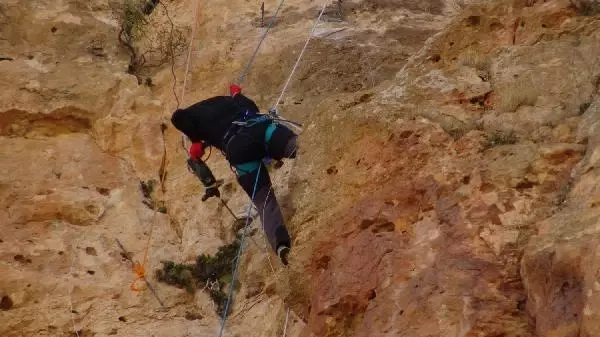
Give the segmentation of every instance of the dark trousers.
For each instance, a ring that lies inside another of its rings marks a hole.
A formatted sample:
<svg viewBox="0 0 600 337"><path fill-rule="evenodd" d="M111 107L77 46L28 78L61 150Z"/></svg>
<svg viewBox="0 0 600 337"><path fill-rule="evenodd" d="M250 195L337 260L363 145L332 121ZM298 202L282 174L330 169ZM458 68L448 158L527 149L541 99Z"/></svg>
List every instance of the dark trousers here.
<svg viewBox="0 0 600 337"><path fill-rule="evenodd" d="M227 157L236 170L238 182L251 199L254 193L253 202L257 209L267 238L273 250L282 245L291 247L289 234L285 226L283 216L273 189L267 169L261 160L266 157L278 160L285 158L294 158L297 152L296 135L283 125L256 125L238 131L228 143Z"/></svg>

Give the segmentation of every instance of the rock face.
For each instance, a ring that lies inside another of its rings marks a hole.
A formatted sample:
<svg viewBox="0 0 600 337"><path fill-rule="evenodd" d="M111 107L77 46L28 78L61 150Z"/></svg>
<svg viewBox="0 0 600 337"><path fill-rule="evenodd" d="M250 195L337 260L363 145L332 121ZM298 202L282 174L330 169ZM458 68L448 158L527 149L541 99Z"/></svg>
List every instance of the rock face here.
<svg viewBox="0 0 600 337"><path fill-rule="evenodd" d="M344 206L330 217L317 219L311 226L315 233L326 232L310 242L307 286L312 292L305 302L309 331L315 336L569 336L583 334L594 335L594 278L586 271L593 258L593 208L593 165L582 167L593 154L594 110L598 89L598 51L586 52L597 47L597 21L579 14L566 0L540 3L514 3L500 2L471 7L427 43L397 75L394 85L355 110L366 114L364 124L389 120L387 126L355 127L342 117L333 132L339 137L332 149L348 149L327 163L312 163L312 176L332 170L346 184L316 182L313 187ZM345 129L356 134L350 141L338 135ZM317 213L318 201L307 212ZM312 134L325 133L325 127Z"/></svg>
<svg viewBox="0 0 600 337"><path fill-rule="evenodd" d="M271 174L293 238L290 268L283 268L267 246L256 218L241 261L239 285L225 331L227 336L449 336L600 336L596 249L598 206L596 191L600 112L600 27L593 8L566 0L461 2L432 0L395 2L364 0L330 5L279 108L286 117L303 122L299 157ZM6 1L0 4L0 177L0 266L0 336L215 336L222 323L208 294L200 289L193 294L155 281L154 272L164 260L191 264L200 253L212 254L234 238L230 213L215 200L200 202L202 187L185 166L180 134L170 124L171 111L212 95L222 95L246 65L262 33L259 8L242 1L201 3L196 23L194 1L170 1L156 7L148 19L162 27L172 19L174 25L197 29L186 79L186 55L133 76L128 49L119 43L121 1ZM265 109L274 104L315 18L319 4L286 4L243 83L245 93ZM221 155L215 152L208 164L225 183L221 195L236 212L244 210L248 202ZM130 291L134 277L128 256L145 263L146 274L164 308L150 290ZM272 15L279 1L265 2L266 16ZM132 254L123 253L117 240Z"/></svg>
<svg viewBox="0 0 600 337"><path fill-rule="evenodd" d="M598 311L597 291L598 291L596 251L597 206L595 166L595 159L597 151L597 134L594 130L598 124L599 109L599 100L594 97L593 102L582 116L577 134L578 141L588 143L585 156L572 173L570 183L565 187L563 200L558 211L550 217L536 224L539 234L530 241L524 254L521 269L529 300L528 309L536 319L536 331L541 335L557 336L594 335L599 333L595 318Z"/></svg>

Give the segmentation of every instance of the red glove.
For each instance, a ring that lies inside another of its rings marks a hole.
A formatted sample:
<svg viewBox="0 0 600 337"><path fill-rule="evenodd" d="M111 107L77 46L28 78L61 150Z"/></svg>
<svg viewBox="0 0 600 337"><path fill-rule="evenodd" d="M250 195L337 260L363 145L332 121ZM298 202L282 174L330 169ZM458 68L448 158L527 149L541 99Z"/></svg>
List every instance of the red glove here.
<svg viewBox="0 0 600 337"><path fill-rule="evenodd" d="M189 150L190 157L195 160L200 160L204 154L204 147L203 143L199 142L195 143L192 143L192 144Z"/></svg>
<svg viewBox="0 0 600 337"><path fill-rule="evenodd" d="M239 85L235 84L231 84L229 90L232 97L236 95L237 94L241 93L242 89Z"/></svg>

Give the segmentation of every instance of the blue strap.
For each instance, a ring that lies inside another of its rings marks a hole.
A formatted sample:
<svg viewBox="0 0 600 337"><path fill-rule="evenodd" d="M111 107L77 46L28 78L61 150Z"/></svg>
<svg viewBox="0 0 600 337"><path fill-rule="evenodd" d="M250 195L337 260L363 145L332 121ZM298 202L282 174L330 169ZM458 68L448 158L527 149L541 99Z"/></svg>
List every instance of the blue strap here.
<svg viewBox="0 0 600 337"><path fill-rule="evenodd" d="M242 176L255 171L260 167L261 161L251 161L253 162L248 162L240 164L235 166L236 173L238 177Z"/></svg>
<svg viewBox="0 0 600 337"><path fill-rule="evenodd" d="M265 142L269 142L271 140L272 136L275 131L277 127L277 124L275 123L271 123L267 128L265 134Z"/></svg>
<svg viewBox="0 0 600 337"><path fill-rule="evenodd" d="M233 124L241 125L244 126L249 127L263 122L272 119L267 115L256 114L254 115L259 117L248 118L244 116L237 121L234 121Z"/></svg>

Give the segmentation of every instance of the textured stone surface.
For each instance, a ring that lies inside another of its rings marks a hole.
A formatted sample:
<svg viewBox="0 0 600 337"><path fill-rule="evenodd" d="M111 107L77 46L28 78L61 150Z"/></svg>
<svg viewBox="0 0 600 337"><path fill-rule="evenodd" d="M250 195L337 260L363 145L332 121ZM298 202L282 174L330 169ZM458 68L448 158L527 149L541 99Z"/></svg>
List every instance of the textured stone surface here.
<svg viewBox="0 0 600 337"><path fill-rule="evenodd" d="M598 99L596 98L582 118L579 130L579 134L587 139L587 148L584 158L570 176L571 180L564 190L559 210L552 216L536 224L538 229L538 235L532 238L525 251L521 271L529 299L528 306L529 311L536 320L536 331L543 336L574 336L582 334L593 335L600 333L597 323L598 308L597 253L597 231L598 215L597 178L593 158L598 149L597 134L594 127L598 120Z"/></svg>
<svg viewBox="0 0 600 337"><path fill-rule="evenodd" d="M280 107L284 116L303 122L299 157L271 174L294 241L290 268L284 269L268 249L256 219L241 262L240 283L226 331L228 336L281 337L289 309L287 336L598 336L597 225L596 165L600 159L598 76L600 35L597 16L580 16L567 1L482 1L466 7L459 1L364 1L344 2L345 20L336 17L336 6L331 4ZM185 167L180 134L170 126L169 117L176 105L170 64L154 70L148 86L127 73L129 56L117 41L118 27L113 13L120 1L6 1L0 4L0 57L13 59L0 61L0 254L0 336L215 336L221 323L206 292L191 293L156 282L152 275L162 260L190 263L201 253L212 253L233 239L231 215L215 200L200 202L202 187ZM263 29L257 27L259 7L242 1L218 1L202 4L183 106L210 95L224 94L246 64ZM319 4L286 4L244 83L244 91L265 109L274 103L314 20ZM134 274L116 243L116 238L141 261L151 232L146 271L168 310L162 310L150 291L135 293L129 289ZM243 212L247 201L220 153L213 152L209 164L225 183L221 193L235 211ZM166 3L175 22L191 28L194 1L179 0ZM153 213L139 183L157 179L165 171L167 179L151 193L152 200L164 202L166 213ZM183 56L175 59L176 92L180 94L186 60ZM267 15L271 15L279 1L266 1Z"/></svg>
<svg viewBox="0 0 600 337"><path fill-rule="evenodd" d="M2 295L1 336L126 336L216 335L220 323L209 296L200 291L192 296L179 289L156 283L151 276L162 260L191 263L200 253L214 253L218 247L233 240L230 214L215 201L200 202L201 186L185 167L179 134L170 126L169 116L177 104L172 94L173 78L168 64L152 72L152 85L139 84L135 77L126 73L129 60L128 51L117 43L119 29L116 12L122 1L6 1L0 4L0 75L0 200L3 231L0 235L0 254L5 272L0 280ZM345 5L346 21L338 21L332 5L316 39L312 43L289 91L283 109L287 116L309 120L324 93L353 93L373 88L402 68L409 54L419 49L426 38L446 24L443 2L394 4L365 1ZM219 1L202 5L183 106L210 95L223 94L250 56L263 29L256 26L258 7L243 2ZM240 274L241 284L226 331L233 336L281 336L288 305L283 300L294 281L280 266L259 233L249 239ZM244 84L245 91L265 109L275 99L309 31L317 6L308 4L285 6ZM116 239L122 242L136 260L144 260L146 243L152 230L146 271L168 310L163 312L149 291L137 294L128 290L133 277L130 264L122 257ZM226 162L214 152L209 164L227 184L221 193L235 211L243 211L247 200L234 181ZM290 220L296 206L288 180L297 174L292 162L276 173L277 193ZM160 172L167 172L164 190L158 185L150 197L165 204L167 212L154 214L140 188L140 181L158 180ZM194 1L174 1L166 3L174 22L192 28ZM293 311L289 313L288 336L298 336L306 323ZM178 57L174 65L177 93L180 97L185 57ZM371 92L355 101L340 100L346 109L369 100ZM372 21L395 23L377 31L370 29ZM269 16L274 11L277 1L267 1L265 7ZM164 10L160 5L153 15L166 22ZM316 152L326 149L318 145Z"/></svg>

